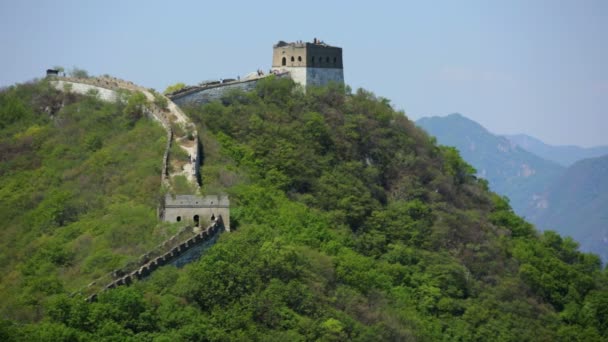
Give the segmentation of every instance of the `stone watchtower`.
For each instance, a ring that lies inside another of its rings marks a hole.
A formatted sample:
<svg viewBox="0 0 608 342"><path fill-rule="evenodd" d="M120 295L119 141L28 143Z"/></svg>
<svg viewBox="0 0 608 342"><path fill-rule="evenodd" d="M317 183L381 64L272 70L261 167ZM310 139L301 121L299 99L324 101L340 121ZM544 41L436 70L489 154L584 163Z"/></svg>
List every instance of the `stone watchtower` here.
<svg viewBox="0 0 608 342"><path fill-rule="evenodd" d="M305 86L320 86L328 84L330 82L344 84L342 52L341 48L328 45L321 41L315 38L312 43L299 41L290 43L280 41L273 46L273 56L272 71L289 72L294 81Z"/></svg>
<svg viewBox="0 0 608 342"><path fill-rule="evenodd" d="M221 216L226 230L230 231L230 203L227 196L214 196L176 195L172 196L168 194L164 199L163 208L161 215L161 219L166 222L183 222L192 224L196 227L203 225L204 227Z"/></svg>

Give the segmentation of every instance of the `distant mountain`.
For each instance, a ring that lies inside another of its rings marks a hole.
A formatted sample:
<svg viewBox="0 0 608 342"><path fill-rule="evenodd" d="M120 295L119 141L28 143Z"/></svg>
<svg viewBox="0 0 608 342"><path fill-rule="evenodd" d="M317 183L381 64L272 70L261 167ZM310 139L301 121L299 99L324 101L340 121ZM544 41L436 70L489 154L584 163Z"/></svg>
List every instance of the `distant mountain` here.
<svg viewBox="0 0 608 342"><path fill-rule="evenodd" d="M563 166L569 166L580 160L608 155L608 146L600 146L588 148L570 145L557 146L547 144L536 138L523 134L518 134L516 135L504 135L508 140L524 149L537 155L545 159L556 162Z"/></svg>
<svg viewBox="0 0 608 342"><path fill-rule="evenodd" d="M581 244L581 249L598 254L604 261L608 260L608 156L588 159L577 162L566 170L548 189L546 193L537 199L535 207L528 210L528 219L543 229L553 229L564 235L570 235Z"/></svg>
<svg viewBox="0 0 608 342"><path fill-rule="evenodd" d="M603 147L586 149L574 146L553 146L545 144L537 139L523 135L505 137L492 134L479 124L459 114L452 114L445 117L432 117L419 119L416 124L436 137L439 143L455 147L459 149L463 158L478 170L478 175L488 179L491 189L509 198L515 211L543 230L552 229L563 235L569 235L581 244L581 250L598 254L604 261L608 261L608 155L599 157L581 160L566 168L524 149L528 148L532 151L543 150L546 156L558 157L559 151L565 154L561 160L562 164L586 154L600 153Z"/></svg>
<svg viewBox="0 0 608 342"><path fill-rule="evenodd" d="M511 205L518 214L525 215L528 208L533 207L536 199L546 192L547 188L564 170L562 166L554 162L546 160L515 145L504 137L493 134L477 123L459 114L452 114L444 117L429 117L420 119L415 123L437 139L440 144L456 147L467 162L477 169L479 176L488 180L493 191L506 196L511 200Z"/></svg>

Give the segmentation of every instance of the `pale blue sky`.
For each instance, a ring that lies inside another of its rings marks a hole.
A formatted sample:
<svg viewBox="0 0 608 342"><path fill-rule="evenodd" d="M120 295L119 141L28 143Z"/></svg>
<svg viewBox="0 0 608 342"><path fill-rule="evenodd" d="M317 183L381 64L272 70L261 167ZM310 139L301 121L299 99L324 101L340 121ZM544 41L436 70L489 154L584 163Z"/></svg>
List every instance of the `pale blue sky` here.
<svg viewBox="0 0 608 342"><path fill-rule="evenodd" d="M343 48L346 81L354 89L362 87L388 99L411 118L460 112L496 133L527 133L552 144L608 145L608 1L418 1L299 1L58 1L0 0L0 87L42 76L46 68L55 65L84 68L92 74L109 74L160 90L175 82L197 83L201 80L232 77L270 66L273 43L277 41L311 40L315 37Z"/></svg>

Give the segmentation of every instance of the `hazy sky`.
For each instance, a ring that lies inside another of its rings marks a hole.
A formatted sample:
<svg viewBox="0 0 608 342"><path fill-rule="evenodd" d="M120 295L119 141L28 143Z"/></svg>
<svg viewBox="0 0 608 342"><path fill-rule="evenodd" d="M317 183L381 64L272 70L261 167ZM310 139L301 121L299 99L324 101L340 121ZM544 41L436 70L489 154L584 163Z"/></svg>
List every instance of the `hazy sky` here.
<svg viewBox="0 0 608 342"><path fill-rule="evenodd" d="M56 65L85 68L91 74L109 74L160 90L177 81L193 84L203 80L234 77L262 68L270 69L273 44L280 40L293 41L298 40L311 41L315 37L343 48L346 82L354 89L362 87L390 100L396 108L404 110L410 118L459 112L482 124L494 133L527 133L553 144L608 145L608 1L573 0L569 1L363 1L207 1L54 1L0 0L0 87L43 76L46 68Z"/></svg>

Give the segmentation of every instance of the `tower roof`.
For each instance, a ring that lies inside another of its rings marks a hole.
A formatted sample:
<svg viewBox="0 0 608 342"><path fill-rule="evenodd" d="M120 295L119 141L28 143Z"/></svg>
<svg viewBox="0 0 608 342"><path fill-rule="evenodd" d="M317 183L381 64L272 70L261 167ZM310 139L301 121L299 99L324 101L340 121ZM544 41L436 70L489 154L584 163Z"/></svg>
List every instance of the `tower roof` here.
<svg viewBox="0 0 608 342"><path fill-rule="evenodd" d="M337 46L332 46L314 37L313 42L294 41L296 42L286 42L282 40L278 41L278 43L272 46L275 48L286 47L305 47L308 45L312 45L320 47L335 47Z"/></svg>

